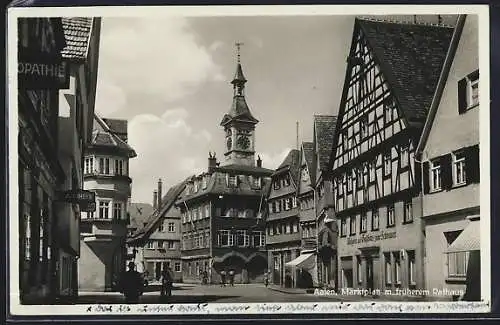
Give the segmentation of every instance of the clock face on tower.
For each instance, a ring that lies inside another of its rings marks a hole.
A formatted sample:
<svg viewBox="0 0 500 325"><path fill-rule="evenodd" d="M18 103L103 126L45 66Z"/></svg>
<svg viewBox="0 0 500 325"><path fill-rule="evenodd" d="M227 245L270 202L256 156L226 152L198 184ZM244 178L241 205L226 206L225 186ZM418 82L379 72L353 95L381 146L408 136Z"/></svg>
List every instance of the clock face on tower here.
<svg viewBox="0 0 500 325"><path fill-rule="evenodd" d="M238 143L239 147L245 150L249 148L250 146L250 141L248 137L246 136L239 136L237 140L237 145Z"/></svg>
<svg viewBox="0 0 500 325"><path fill-rule="evenodd" d="M230 150L231 150L232 144L232 139L229 137L227 140L227 149Z"/></svg>

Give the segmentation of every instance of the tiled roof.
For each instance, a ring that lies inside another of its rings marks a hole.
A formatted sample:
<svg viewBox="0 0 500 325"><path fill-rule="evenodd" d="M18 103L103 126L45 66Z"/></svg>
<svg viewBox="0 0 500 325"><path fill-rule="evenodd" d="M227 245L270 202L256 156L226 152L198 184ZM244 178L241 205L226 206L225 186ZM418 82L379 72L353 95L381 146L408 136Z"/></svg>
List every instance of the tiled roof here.
<svg viewBox="0 0 500 325"><path fill-rule="evenodd" d="M92 25L93 19L85 17L63 17L62 21L64 33L67 45L62 51L63 58L81 60L86 59L88 46L90 39L92 29Z"/></svg>
<svg viewBox="0 0 500 325"><path fill-rule="evenodd" d="M137 230L127 241L131 243L147 239L151 234L158 226L164 215L172 208L180 194L182 193L186 186L187 180L185 180L178 184L173 186L168 190L166 194L162 199L160 208L154 211L150 216L147 221L147 225Z"/></svg>
<svg viewBox="0 0 500 325"><path fill-rule="evenodd" d="M369 45L381 66L382 72L387 79L396 98L408 121L411 126L421 127L425 121L440 74L451 40L453 28L434 25L412 24L356 19Z"/></svg>
<svg viewBox="0 0 500 325"><path fill-rule="evenodd" d="M122 133L126 134L127 132L127 124L128 126L127 120L105 118L101 119L106 123L112 132L117 133Z"/></svg>
<svg viewBox="0 0 500 325"><path fill-rule="evenodd" d="M235 172L254 173L266 175L271 175L273 172L273 170L261 167L254 166L250 166L234 164L228 164L230 165L225 165L218 167L214 169L221 172Z"/></svg>
<svg viewBox="0 0 500 325"><path fill-rule="evenodd" d="M135 157L136 153L134 149L126 142L120 138L117 134L113 133L110 127L105 121L105 120L99 117L95 113L94 118L94 128L91 141L91 146L104 147L112 147L117 148L126 152L129 154L129 157ZM117 120L111 120L116 122Z"/></svg>
<svg viewBox="0 0 500 325"><path fill-rule="evenodd" d="M295 182L296 181L299 174L300 166L300 151L296 149L292 149L285 158L276 171L275 174L279 172L283 169L289 169Z"/></svg>
<svg viewBox="0 0 500 325"><path fill-rule="evenodd" d="M130 221L129 228L133 228L138 229L143 227L144 223L150 216L153 212L153 205L146 203L130 203L128 208L128 212L130 217Z"/></svg>
<svg viewBox="0 0 500 325"><path fill-rule="evenodd" d="M337 119L337 116L319 115L315 115L314 120L315 140L317 144L317 152L319 163L319 170L324 171L327 167L333 146L333 144Z"/></svg>

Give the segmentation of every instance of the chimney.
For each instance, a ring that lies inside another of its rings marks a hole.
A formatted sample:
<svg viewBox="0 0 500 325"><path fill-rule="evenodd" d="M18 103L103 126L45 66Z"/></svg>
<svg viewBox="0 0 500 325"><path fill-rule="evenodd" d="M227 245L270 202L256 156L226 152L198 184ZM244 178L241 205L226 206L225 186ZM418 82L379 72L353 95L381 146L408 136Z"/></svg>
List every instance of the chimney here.
<svg viewBox="0 0 500 325"><path fill-rule="evenodd" d="M157 206L159 209L161 205L162 195L162 182L161 177L158 181L158 191Z"/></svg>
<svg viewBox="0 0 500 325"><path fill-rule="evenodd" d="M214 151L213 156L211 152L209 152L208 165L208 173L212 173L215 168L217 165L217 160L215 156L215 152Z"/></svg>
<svg viewBox="0 0 500 325"><path fill-rule="evenodd" d="M262 166L262 161L260 155L258 155L257 163L257 167L261 168Z"/></svg>
<svg viewBox="0 0 500 325"><path fill-rule="evenodd" d="M157 209L158 195L157 191L155 189L153 192L153 208L156 209Z"/></svg>

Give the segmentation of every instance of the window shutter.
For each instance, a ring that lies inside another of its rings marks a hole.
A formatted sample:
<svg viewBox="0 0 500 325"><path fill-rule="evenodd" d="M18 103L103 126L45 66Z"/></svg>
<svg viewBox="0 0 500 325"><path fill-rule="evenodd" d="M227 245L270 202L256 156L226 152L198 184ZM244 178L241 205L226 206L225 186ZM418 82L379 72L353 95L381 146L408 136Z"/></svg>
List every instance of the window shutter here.
<svg viewBox="0 0 500 325"><path fill-rule="evenodd" d="M459 114L461 114L465 112L467 108L467 79L466 78L462 79L458 82L458 108Z"/></svg>
<svg viewBox="0 0 500 325"><path fill-rule="evenodd" d="M419 164L416 164L417 167L415 173L415 181L417 182L416 186L421 186L420 179L420 177L423 177L423 190L424 194L430 193L429 192L429 166L429 162L424 162L423 165L423 175L421 174L421 170Z"/></svg>
<svg viewBox="0 0 500 325"><path fill-rule="evenodd" d="M442 188L445 190L450 190L453 184L452 169L451 154L447 154L447 155L442 156L440 160L441 162L441 168Z"/></svg>
<svg viewBox="0 0 500 325"><path fill-rule="evenodd" d="M467 184L476 183L480 183L480 177L479 148L479 144L471 147L467 148L465 154L466 154L465 158L466 178Z"/></svg>

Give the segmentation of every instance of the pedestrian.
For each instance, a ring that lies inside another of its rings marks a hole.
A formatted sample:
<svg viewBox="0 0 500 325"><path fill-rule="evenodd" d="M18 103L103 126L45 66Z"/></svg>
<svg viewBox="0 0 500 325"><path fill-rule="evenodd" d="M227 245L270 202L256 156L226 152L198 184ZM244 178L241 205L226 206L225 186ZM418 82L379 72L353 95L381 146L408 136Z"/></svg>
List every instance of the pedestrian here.
<svg viewBox="0 0 500 325"><path fill-rule="evenodd" d="M141 274L135 270L135 262L129 262L128 266L129 270L122 275L120 287L121 289L120 291L124 294L126 303L129 304L135 304L139 303L139 297L143 294L144 288L144 283Z"/></svg>
<svg viewBox="0 0 500 325"><path fill-rule="evenodd" d="M171 294L172 289L173 279L170 268L168 267L162 271L161 278L161 297L169 297L173 294Z"/></svg>
<svg viewBox="0 0 500 325"><path fill-rule="evenodd" d="M203 272L202 278L202 282L204 285L208 285L208 273L205 269Z"/></svg>
<svg viewBox="0 0 500 325"><path fill-rule="evenodd" d="M229 272L229 276L230 286L234 286L234 277L235 273L233 269L232 268Z"/></svg>
<svg viewBox="0 0 500 325"><path fill-rule="evenodd" d="M265 284L265 287L268 287L269 283L269 279L268 272L267 273L266 271L264 280Z"/></svg>
<svg viewBox="0 0 500 325"><path fill-rule="evenodd" d="M221 282L221 287L225 287L226 278L226 274L225 270L223 270L220 272Z"/></svg>

